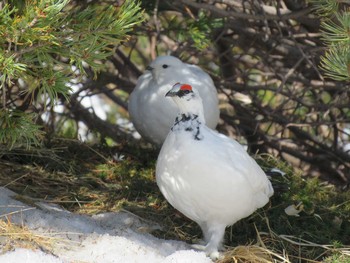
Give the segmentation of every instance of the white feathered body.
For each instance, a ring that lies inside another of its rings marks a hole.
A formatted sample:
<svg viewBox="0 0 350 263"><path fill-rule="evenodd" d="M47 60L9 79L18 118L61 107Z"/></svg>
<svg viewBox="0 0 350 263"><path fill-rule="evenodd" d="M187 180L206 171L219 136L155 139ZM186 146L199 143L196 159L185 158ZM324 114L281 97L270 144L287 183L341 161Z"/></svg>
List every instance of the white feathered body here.
<svg viewBox="0 0 350 263"><path fill-rule="evenodd" d="M256 209L265 205L273 193L272 187L264 172L239 143L223 135L211 130L204 125L200 127L202 139L197 141L190 137L194 135L184 130L171 131L165 141L158 158L156 170L156 179L161 191L169 203L185 215L199 224L219 224L227 226L233 224L239 220L252 214Z"/></svg>
<svg viewBox="0 0 350 263"><path fill-rule="evenodd" d="M214 131L206 126L203 114L203 104L200 95L196 89L190 85L178 83L167 92L166 96L171 97L179 109L179 113L163 145L157 160L156 173L157 183L161 191L170 204L185 215L199 224L203 232L206 245L201 247L212 259L216 259L220 256L218 251L221 245L226 227L251 214L257 209L265 205L273 193L272 185L260 167L238 142Z"/></svg>
<svg viewBox="0 0 350 263"><path fill-rule="evenodd" d="M169 91L174 84L180 81L185 81L190 84L198 90L204 102L204 115L207 125L214 129L219 121L219 113L217 92L213 82L209 75L196 66L180 62L181 66L175 66L165 70L159 69L163 71L161 75L158 75L153 72L147 71L139 78L136 86L129 98L129 105L128 107L131 120L139 133L148 140L159 145L163 143L169 131L178 112L178 108L171 98L165 97L166 92Z"/></svg>

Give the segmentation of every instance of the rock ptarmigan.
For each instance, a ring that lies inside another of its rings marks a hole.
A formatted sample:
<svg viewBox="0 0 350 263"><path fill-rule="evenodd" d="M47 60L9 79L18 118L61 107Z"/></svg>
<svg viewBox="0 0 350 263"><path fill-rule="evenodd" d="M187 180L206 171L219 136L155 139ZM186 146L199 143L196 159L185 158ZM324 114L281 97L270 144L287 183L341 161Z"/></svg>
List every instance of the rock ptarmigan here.
<svg viewBox="0 0 350 263"><path fill-rule="evenodd" d="M148 66L146 72L139 77L137 84L133 91L130 95L128 108L131 120L139 133L147 140L154 144L161 145L164 141L170 129L177 114L177 108L174 102L169 98L164 97L166 93L173 85L181 80L185 81L197 89L204 101L204 116L208 126L214 129L219 121L219 112L217 91L210 76L197 66L185 63L173 56L159 56Z"/></svg>
<svg viewBox="0 0 350 263"><path fill-rule="evenodd" d="M179 112L159 154L156 167L156 177L157 183L162 193L171 205L189 218L198 223L203 232L206 245L201 247L212 258L218 258L219 254L218 250L222 243L226 227L251 214L257 209L264 206L269 201L269 197L273 195L273 188L266 175L255 161L238 142L207 127L203 116L202 101L196 89L187 84L178 83L165 95L172 98L178 107Z"/></svg>

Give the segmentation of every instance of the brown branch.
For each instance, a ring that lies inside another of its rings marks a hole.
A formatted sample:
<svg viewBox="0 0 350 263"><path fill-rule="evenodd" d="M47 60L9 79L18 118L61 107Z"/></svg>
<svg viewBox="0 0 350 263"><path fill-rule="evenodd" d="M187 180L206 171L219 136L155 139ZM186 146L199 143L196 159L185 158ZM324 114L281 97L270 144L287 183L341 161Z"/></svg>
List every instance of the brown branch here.
<svg viewBox="0 0 350 263"><path fill-rule="evenodd" d="M182 3L197 9L203 9L211 11L215 16L230 18L237 18L249 20L278 20L285 21L283 20L293 19L297 20L311 12L312 8L308 7L299 11L291 12L286 14L280 15L276 15L264 14L266 15L251 14L229 11L227 11L223 9L218 8L213 5L208 4L204 3L198 3L192 0L181 0Z"/></svg>
<svg viewBox="0 0 350 263"><path fill-rule="evenodd" d="M96 131L100 133L102 137L109 137L117 142L128 140L133 140L132 136L127 133L127 132L122 130L119 126L111 124L107 121L104 121L94 114L89 112L89 110L85 108L79 103L75 97L72 97L67 105L68 109L69 109L73 119L78 121L82 121L90 130Z"/></svg>

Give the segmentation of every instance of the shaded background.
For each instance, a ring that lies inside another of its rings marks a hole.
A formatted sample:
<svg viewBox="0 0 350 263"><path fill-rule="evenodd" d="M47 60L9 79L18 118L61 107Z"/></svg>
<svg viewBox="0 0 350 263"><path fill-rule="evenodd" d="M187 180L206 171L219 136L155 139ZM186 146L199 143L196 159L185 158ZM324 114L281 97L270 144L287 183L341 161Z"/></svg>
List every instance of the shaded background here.
<svg viewBox="0 0 350 263"><path fill-rule="evenodd" d="M197 64L210 74L214 80L220 96L221 121L218 130L235 138L243 144L248 145L250 153L267 153L286 161L296 168L302 169L305 174L317 176L341 185L347 185L350 177L349 135L350 131L350 91L348 83L325 78L320 66L322 56L326 51L320 25L323 17L315 11L312 5L305 1L266 1L256 0L238 1L232 0L208 1L156 1L141 1L144 21L140 24L117 46L110 46L112 56L95 62L101 66L99 73L93 72L85 65L86 75L79 77L79 68L72 67L71 96L59 96L54 106L41 104L37 98L41 94L35 93L30 96L20 95L28 87L13 79L8 91L0 93L7 108L14 108L24 112L35 112L40 115L36 122L44 127L47 140L56 135L112 144L136 140L135 133L128 119L127 106L128 96L135 86L137 79L144 71L146 66L158 55L172 54L189 63ZM83 8L95 4L120 6L120 1L72 1L71 4ZM70 63L64 58L58 58L62 64ZM347 7L345 3L337 7L341 10Z"/></svg>
<svg viewBox="0 0 350 263"><path fill-rule="evenodd" d="M72 118L77 122L83 122L90 130L98 132L102 137L109 137L119 142L129 130L113 124L121 117L127 118L127 96L133 89L138 78L150 61L158 55L170 54L179 57L184 61L199 65L211 75L220 94L221 122L218 129L249 146L250 153L269 153L303 170L305 174L320 175L327 179L341 184L348 183L350 176L349 136L350 132L350 87L346 82L333 81L324 77L320 67L320 57L325 51L320 31L320 17L316 15L309 3L302 1L183 1L142 1L147 17L144 23L136 28L131 38L115 49L115 54L106 62L108 69L100 74L96 80L89 78L74 93L70 102L61 101L69 111L66 117ZM115 107L118 113L110 113L103 120L81 105L81 97L91 96L96 94ZM48 122L54 131L58 128L55 119L51 118Z"/></svg>

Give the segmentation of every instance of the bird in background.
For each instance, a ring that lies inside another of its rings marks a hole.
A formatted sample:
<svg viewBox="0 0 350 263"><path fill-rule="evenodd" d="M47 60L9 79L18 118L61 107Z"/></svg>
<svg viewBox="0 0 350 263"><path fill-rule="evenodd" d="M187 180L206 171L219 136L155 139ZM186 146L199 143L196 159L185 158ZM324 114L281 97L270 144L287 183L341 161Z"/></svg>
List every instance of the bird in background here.
<svg viewBox="0 0 350 263"><path fill-rule="evenodd" d="M172 98L178 109L178 114L162 147L158 157L156 168L156 180L161 192L170 204L189 218L199 224L204 235L205 246L198 245L194 247L203 250L213 259L217 260L224 236L225 228L250 215L257 209L267 204L274 191L271 184L266 175L253 158L249 156L245 149L236 141L207 127L204 113L202 100L197 89L190 85L177 83L165 95Z"/></svg>
<svg viewBox="0 0 350 263"><path fill-rule="evenodd" d="M164 141L170 129L177 114L177 108L175 104L172 100L165 96L166 92L171 89L174 84L180 80L185 81L197 89L204 102L204 110L203 115L209 128L215 129L219 121L219 111L217 91L210 76L197 66L185 63L173 56L159 56L147 67L145 73L139 77L137 84L132 93L130 94L128 108L131 120L134 126L141 136L150 142L157 145L161 145Z"/></svg>

